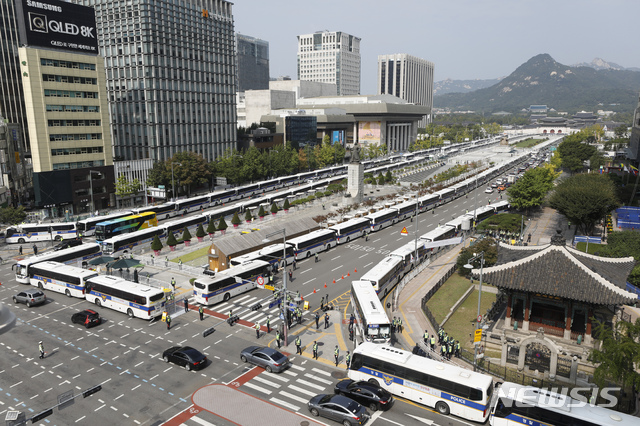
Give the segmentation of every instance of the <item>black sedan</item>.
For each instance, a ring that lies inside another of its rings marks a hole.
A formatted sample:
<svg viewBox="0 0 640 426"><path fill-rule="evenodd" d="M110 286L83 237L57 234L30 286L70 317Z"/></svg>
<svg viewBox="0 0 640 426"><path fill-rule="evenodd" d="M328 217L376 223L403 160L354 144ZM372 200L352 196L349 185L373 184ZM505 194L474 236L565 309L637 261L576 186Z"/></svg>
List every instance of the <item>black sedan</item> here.
<svg viewBox="0 0 640 426"><path fill-rule="evenodd" d="M204 368L208 362L206 356L194 348L187 346L176 346L164 351L162 357L165 362L171 362L182 367L189 371Z"/></svg>
<svg viewBox="0 0 640 426"><path fill-rule="evenodd" d="M77 324L83 325L87 328L101 324L102 320L99 314L93 310L89 309L73 314L71 318L72 323Z"/></svg>
<svg viewBox="0 0 640 426"><path fill-rule="evenodd" d="M338 422L346 426L363 425L369 420L370 416L366 409L359 403L351 399L341 395L335 395L319 394L309 400L308 408L313 416L321 416Z"/></svg>
<svg viewBox="0 0 640 426"><path fill-rule="evenodd" d="M380 387L365 381L359 381L357 382L350 379L344 379L337 383L334 390L335 393L348 397L367 407L372 411L381 410L385 410L389 408L393 402L393 397L388 391Z"/></svg>

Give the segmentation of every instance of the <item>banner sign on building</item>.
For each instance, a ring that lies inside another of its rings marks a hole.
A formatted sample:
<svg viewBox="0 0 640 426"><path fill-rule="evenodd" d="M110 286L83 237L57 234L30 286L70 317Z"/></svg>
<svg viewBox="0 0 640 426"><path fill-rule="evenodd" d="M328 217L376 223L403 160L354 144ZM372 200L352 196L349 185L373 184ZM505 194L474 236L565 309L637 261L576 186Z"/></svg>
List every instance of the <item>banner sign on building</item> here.
<svg viewBox="0 0 640 426"><path fill-rule="evenodd" d="M380 143L380 133L381 121L370 121L368 122L358 122L358 140L362 143Z"/></svg>
<svg viewBox="0 0 640 426"><path fill-rule="evenodd" d="M98 54L97 32L94 8L55 0L45 0L41 1L29 0L16 0L17 17L19 32L19 39L22 46L51 48L83 53Z"/></svg>
<svg viewBox="0 0 640 426"><path fill-rule="evenodd" d="M331 136L331 141L332 145L338 144L339 145L344 146L344 130L338 130L336 131L332 131Z"/></svg>

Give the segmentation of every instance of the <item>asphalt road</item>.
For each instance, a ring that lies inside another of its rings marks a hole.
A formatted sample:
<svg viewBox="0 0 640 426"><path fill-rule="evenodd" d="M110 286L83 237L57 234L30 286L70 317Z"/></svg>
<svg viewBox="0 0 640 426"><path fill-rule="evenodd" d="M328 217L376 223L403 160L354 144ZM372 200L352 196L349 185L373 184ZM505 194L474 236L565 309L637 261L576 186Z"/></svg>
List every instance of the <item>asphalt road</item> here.
<svg viewBox="0 0 640 426"><path fill-rule="evenodd" d="M106 321L99 326L88 330L69 321L72 313L94 306L85 301L46 291L48 300L45 305L29 308L24 305L12 305L11 297L26 286L16 283L9 264L0 267L0 301L11 306L18 319L16 327L1 337L0 348L0 418L11 410L24 411L28 418L55 405L60 394L71 390L77 395L95 385L102 385L102 391L86 398L76 398L73 405L54 412L39 424L54 425L161 424L192 406L191 395L208 383L227 384L252 369L239 360L239 350L256 342L254 330L238 325L219 324L214 334L203 339L201 332L220 321L210 318L201 323L194 311L175 317L170 332L163 323L151 323L105 309L98 310ZM368 243L361 239L341 245L321 255L318 264L312 259L299 262L289 289L299 290L315 310L325 295L344 310L347 306L350 281L360 277L391 251L412 240L415 224L407 220L371 235ZM336 381L345 372L307 358L293 356L293 368L279 376L262 372L240 386L242 391L286 409L307 414L306 402L313 394L331 392ZM399 400L390 411L376 414L368 424L469 424L454 418L441 416L427 408ZM474 193L419 216L418 236L476 207ZM173 345L192 345L209 356L209 364L203 371L191 372L161 361L162 352ZM223 425L232 423L203 411L184 424ZM483 206L500 198L497 194L485 194L484 187L478 189L477 204ZM270 291L255 290L248 294L257 299L270 297ZM47 354L43 360L38 358L38 343L42 339ZM401 236L399 231L406 225L410 237ZM266 306L257 315L267 312Z"/></svg>

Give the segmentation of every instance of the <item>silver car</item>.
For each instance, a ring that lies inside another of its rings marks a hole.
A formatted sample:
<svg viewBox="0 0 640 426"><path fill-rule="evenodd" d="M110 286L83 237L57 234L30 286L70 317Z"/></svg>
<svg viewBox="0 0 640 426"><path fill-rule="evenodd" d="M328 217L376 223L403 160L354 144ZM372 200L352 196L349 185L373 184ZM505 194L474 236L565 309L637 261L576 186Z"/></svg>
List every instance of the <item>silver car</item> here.
<svg viewBox="0 0 640 426"><path fill-rule="evenodd" d="M46 296L41 290L37 289L31 289L19 293L13 297L14 303L25 303L29 307L36 305L46 303Z"/></svg>
<svg viewBox="0 0 640 426"><path fill-rule="evenodd" d="M287 356L274 349L268 347L250 346L241 351L240 359L244 362L249 362L259 366L264 367L267 372L280 372L289 367L290 362Z"/></svg>

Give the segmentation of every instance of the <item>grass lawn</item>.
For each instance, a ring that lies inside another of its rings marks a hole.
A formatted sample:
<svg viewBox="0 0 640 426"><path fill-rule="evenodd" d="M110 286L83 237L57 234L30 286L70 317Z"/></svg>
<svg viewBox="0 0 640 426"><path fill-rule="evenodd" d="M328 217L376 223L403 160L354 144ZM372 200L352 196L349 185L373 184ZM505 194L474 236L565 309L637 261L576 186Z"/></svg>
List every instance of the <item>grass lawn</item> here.
<svg viewBox="0 0 640 426"><path fill-rule="evenodd" d="M516 147L527 148L534 146L544 141L541 139L536 139L530 138L523 141L519 142L515 144Z"/></svg>
<svg viewBox="0 0 640 426"><path fill-rule="evenodd" d="M442 286L426 304L439 324L449 312L450 309L457 300L467 291L471 284L469 280L460 276L455 272Z"/></svg>
<svg viewBox="0 0 640 426"><path fill-rule="evenodd" d="M201 248L192 252L182 255L170 260L171 262L178 263L180 258L185 265L189 262L202 257L206 257L208 253L210 246L205 247Z"/></svg>
<svg viewBox="0 0 640 426"><path fill-rule="evenodd" d="M462 347L469 348L473 347L470 341L470 334L475 326L475 320L477 316L478 290L474 290L465 301L450 318L444 326L446 332L455 339L460 341ZM497 299L494 293L483 292L481 302L481 307L480 312L484 314L490 308L492 303ZM455 303L453 300L449 304ZM473 328L472 321L474 322Z"/></svg>
<svg viewBox="0 0 640 426"><path fill-rule="evenodd" d="M588 253L590 254L594 254L599 251L603 244L591 243L589 243L588 249ZM578 242L576 245L576 249L580 251L585 252L586 246L586 242Z"/></svg>

